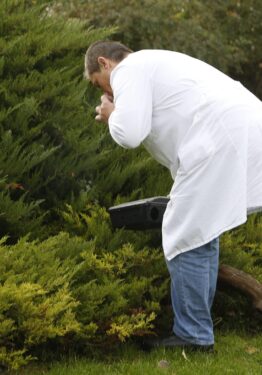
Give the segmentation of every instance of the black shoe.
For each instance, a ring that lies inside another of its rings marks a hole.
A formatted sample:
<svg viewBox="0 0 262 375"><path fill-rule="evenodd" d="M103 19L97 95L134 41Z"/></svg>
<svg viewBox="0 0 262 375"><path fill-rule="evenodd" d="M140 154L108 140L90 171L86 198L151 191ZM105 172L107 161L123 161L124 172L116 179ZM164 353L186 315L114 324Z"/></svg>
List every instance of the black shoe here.
<svg viewBox="0 0 262 375"><path fill-rule="evenodd" d="M212 353L214 350L214 345L201 345L193 344L178 337L174 335L170 336L171 337L160 339L145 339L142 343L142 349L147 350L161 348L179 348L186 349L190 351L196 351Z"/></svg>

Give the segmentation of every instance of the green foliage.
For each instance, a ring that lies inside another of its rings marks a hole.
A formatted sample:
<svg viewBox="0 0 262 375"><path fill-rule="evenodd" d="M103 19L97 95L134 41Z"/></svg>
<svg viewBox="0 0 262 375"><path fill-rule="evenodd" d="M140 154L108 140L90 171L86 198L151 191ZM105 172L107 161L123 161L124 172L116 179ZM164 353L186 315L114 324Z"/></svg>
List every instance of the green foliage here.
<svg viewBox="0 0 262 375"><path fill-rule="evenodd" d="M224 233L221 237L220 244L221 249L220 256L220 263L230 265L249 274L257 280L262 283L262 214L252 214L248 219L247 223L229 232ZM248 298L241 295L239 293L228 288L227 290L223 290L219 289L217 292L213 309L214 311L215 321L219 324L221 328L233 329L234 328L238 330L242 327L248 331L256 333L261 332L261 324L259 314L256 315Z"/></svg>
<svg viewBox="0 0 262 375"><path fill-rule="evenodd" d="M262 283L262 214L253 214L248 219L247 223L237 228L233 231L225 233L222 237L221 242L221 262L231 265L244 271L250 274Z"/></svg>
<svg viewBox="0 0 262 375"><path fill-rule="evenodd" d="M29 203L25 202L26 194L18 195L15 200L11 197L14 195L14 190L22 191L22 193L24 189L21 184L13 183L7 184L5 177L0 182L0 235L6 235L8 232L12 237L13 239L17 239L17 235L23 233L29 233L29 232L39 228L44 215L39 213L39 204L42 202L39 200L33 201Z"/></svg>
<svg viewBox="0 0 262 375"><path fill-rule="evenodd" d="M93 200L97 199L102 206L108 207L111 205L157 195L167 195L172 185L172 180L168 170L154 161L142 147L135 150L123 150L118 145L104 144L105 153L104 157L98 164L98 169L94 179L94 186L90 189L89 196Z"/></svg>
<svg viewBox="0 0 262 375"><path fill-rule="evenodd" d="M56 347L56 351L68 352L73 349L89 352L90 347L103 346L135 336L142 336L152 331L155 318L160 311L160 302L167 292L167 273L161 251L147 247L136 249L123 234L112 240L113 236L108 215L105 210L98 207L89 207L88 211L81 215L86 232L86 240L82 237L71 237L65 232L41 242L37 241L31 242L24 238L14 245L6 245L3 238L0 247L0 337L0 359L2 364L14 369L42 355L51 346ZM79 219L69 206L65 216L71 225Z"/></svg>
<svg viewBox="0 0 262 375"><path fill-rule="evenodd" d="M257 67L261 61L261 38L260 27L261 5L258 0L208 2L203 0L185 1L89 1L51 2L47 7L43 1L11 1L0 2L0 145L2 152L0 158L0 236L6 236L0 245L0 362L6 367L16 369L49 351L65 353L72 351L84 352L155 331L170 328L171 323L168 278L163 256L159 230L139 233L121 230L113 231L105 207L122 202L151 196L168 194L172 181L167 170L155 163L141 148L130 151L123 150L113 143L105 126L94 122L93 113L99 94L83 80L83 54L92 41L106 38L112 34L113 29L96 29L92 27L119 26L115 37L135 48L167 48L180 50L210 62L226 72L240 77L259 93L260 88L254 84L261 81L261 70ZM262 230L261 216L253 215L245 226L224 235L221 241L221 260L252 274L261 282ZM222 312L215 307L215 316L220 317Z"/></svg>
<svg viewBox="0 0 262 375"><path fill-rule="evenodd" d="M78 304L72 296L68 285L68 281L72 272L69 267L69 262L62 263L56 257L55 248L61 244L63 236L52 238L41 244L36 242L30 243L25 239L20 240L16 245L8 247L2 240L0 248L1 259L0 282L0 353L1 363L10 368L17 368L35 358L28 352L37 345L45 343L50 339L68 335L79 331L80 326L75 317L75 310Z"/></svg>
<svg viewBox="0 0 262 375"><path fill-rule="evenodd" d="M238 78L260 97L262 97L262 71L261 67L262 57L262 26L261 22L262 12L262 4L260 0L221 0L217 1L203 0L145 0L141 1L135 0L98 0L73 0L64 2L63 8L61 2L54 7L58 13L61 9L72 17L88 19L93 26L119 26L114 38L125 43L135 50L150 48L170 49L186 53L203 60L215 66L234 77Z"/></svg>
<svg viewBox="0 0 262 375"><path fill-rule="evenodd" d="M83 54L90 43L108 36L111 30L91 30L85 22L54 16L51 7L38 6L41 2L21 1L1 2L0 74L1 82L0 126L2 154L0 158L1 220L1 234L10 236L1 244L0 287L1 291L0 320L1 333L0 352L1 363L8 368L17 368L54 347L60 348L62 352L74 348L88 351L91 345L119 341L135 335L143 335L151 330L165 292L166 274L162 254L144 245L150 236L131 234L127 236L121 231L114 234L105 210L86 202L96 201L111 205L114 200L129 199L132 191L134 198L145 194L145 186L141 186L140 177L144 175L142 182L151 174L151 161L140 149L134 154L122 153L109 138L107 131L93 120L93 108L99 95L83 81ZM48 233L57 233L62 227L71 234L62 233L42 241L36 238L48 237ZM24 233L28 235L19 240ZM34 243L28 240L33 237Z"/></svg>
<svg viewBox="0 0 262 375"><path fill-rule="evenodd" d="M132 337L147 335L156 330L168 330L173 321L169 311L169 280L161 248L155 249L147 245L152 239L152 234L130 232L120 230L113 233L107 212L102 207L89 205L84 212L77 212L70 206L61 214L66 222L67 231L78 232L79 236L71 236L67 233L61 233L42 242L37 241L31 242L24 238L14 245L6 245L3 239L0 248L1 263L0 268L0 305L1 361L6 366L14 368L43 355L50 347L56 348L56 352L65 353L73 350L87 353L92 349L105 347ZM253 215L245 226L224 235L221 241L221 253L222 261L245 270L255 276L258 280L262 280L260 260L262 255L261 240L261 216ZM220 305L216 304L214 314L215 320L221 317ZM242 314L238 320L239 326L248 318L242 315L245 307L242 301ZM236 320L235 303L230 309L231 319ZM230 307L230 300L223 298L224 304ZM225 322L231 321L224 310ZM240 300L234 295L235 301Z"/></svg>
<svg viewBox="0 0 262 375"><path fill-rule="evenodd" d="M89 125L93 122L91 104L95 97L93 91L83 79L83 54L90 43L109 34L109 30L91 30L86 23L78 20L66 20L60 17L54 17L48 7L29 1L12 1L0 2L0 77L1 81L0 98L0 145L2 152L0 158L0 171L5 180L1 185L1 235L8 234L13 241L31 230L33 238L43 234L40 225L44 218L50 224L56 217L55 208L63 205L63 201L70 201L73 195L78 195L81 190L88 190L100 156L98 152L100 143L101 133Z"/></svg>

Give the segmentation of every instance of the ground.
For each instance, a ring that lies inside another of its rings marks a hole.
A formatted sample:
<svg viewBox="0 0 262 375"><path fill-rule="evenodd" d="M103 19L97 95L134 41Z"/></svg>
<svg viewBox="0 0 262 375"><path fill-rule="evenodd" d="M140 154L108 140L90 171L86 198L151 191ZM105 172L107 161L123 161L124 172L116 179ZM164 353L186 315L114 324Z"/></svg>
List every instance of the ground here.
<svg viewBox="0 0 262 375"><path fill-rule="evenodd" d="M106 356L102 359L74 358L47 365L33 365L17 372L11 374L28 375L136 375L156 375L160 374L173 375L222 375L226 374L239 375L262 375L262 334L249 335L245 333L227 332L221 332L216 334L216 354L192 353L181 352L183 350L155 350L149 353L144 353L135 346L130 344L123 345L117 352Z"/></svg>

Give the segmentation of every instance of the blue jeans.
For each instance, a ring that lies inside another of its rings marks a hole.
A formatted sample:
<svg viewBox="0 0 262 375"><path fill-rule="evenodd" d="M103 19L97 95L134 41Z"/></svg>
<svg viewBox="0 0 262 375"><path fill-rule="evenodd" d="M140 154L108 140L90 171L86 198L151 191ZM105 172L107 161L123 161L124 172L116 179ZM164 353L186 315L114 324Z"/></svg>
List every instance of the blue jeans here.
<svg viewBox="0 0 262 375"><path fill-rule="evenodd" d="M219 237L210 242L197 248L178 255L170 261L166 260L171 279L171 296L174 315L174 321L173 332L179 337L194 344L203 345L210 345L214 343L213 324L210 312L216 289L219 258Z"/></svg>

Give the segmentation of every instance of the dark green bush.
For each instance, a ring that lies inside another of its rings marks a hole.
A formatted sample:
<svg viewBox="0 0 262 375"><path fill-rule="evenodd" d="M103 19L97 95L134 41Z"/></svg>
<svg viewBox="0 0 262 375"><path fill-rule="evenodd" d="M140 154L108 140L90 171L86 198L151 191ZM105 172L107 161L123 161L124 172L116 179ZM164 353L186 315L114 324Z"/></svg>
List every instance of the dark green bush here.
<svg viewBox="0 0 262 375"><path fill-rule="evenodd" d="M94 92L83 79L83 58L85 50L91 42L107 36L110 31L100 30L90 30L85 22L74 20L68 21L59 17L54 17L46 6L31 5L36 2L11 0L0 2L0 77L1 81L0 98L0 146L2 151L0 158L1 199L0 206L0 235L8 235L12 241L31 231L33 237L43 235L42 231L48 231L48 225L43 229L41 223L55 224L57 218L56 209L70 200L81 191L89 190L93 175L96 171L96 164L100 158L99 151L101 132L89 125L93 122L92 106L95 102Z"/></svg>
<svg viewBox="0 0 262 375"><path fill-rule="evenodd" d="M170 49L186 53L203 60L215 66L234 77L240 80L262 99L262 25L261 21L262 15L262 2L258 0L247 0L243 1L229 0L212 1L208 0L130 0L72 0L60 3L55 8L77 18L88 19L93 26L119 26L114 38L127 44L135 50L149 48Z"/></svg>

